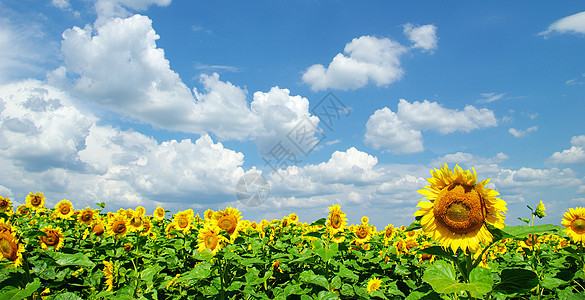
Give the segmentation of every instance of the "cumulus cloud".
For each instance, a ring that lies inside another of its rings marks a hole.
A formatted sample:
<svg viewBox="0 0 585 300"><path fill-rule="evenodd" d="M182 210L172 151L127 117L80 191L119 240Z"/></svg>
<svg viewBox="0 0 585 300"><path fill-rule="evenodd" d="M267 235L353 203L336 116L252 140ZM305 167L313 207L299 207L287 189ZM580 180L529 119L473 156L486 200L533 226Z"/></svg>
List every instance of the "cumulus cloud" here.
<svg viewBox="0 0 585 300"><path fill-rule="evenodd" d="M581 135L572 137L571 142L572 146L568 149L558 152L553 153L546 162L558 165L566 164L564 165L575 164L581 164L585 163L585 135Z"/></svg>
<svg viewBox="0 0 585 300"><path fill-rule="evenodd" d="M419 48L425 51L432 51L437 49L438 38L436 33L437 29L435 25L429 24L430 25L415 26L409 23L404 25L404 32L405 34L413 44L412 48Z"/></svg>
<svg viewBox="0 0 585 300"><path fill-rule="evenodd" d="M203 203L224 203L231 200L236 182L245 172L241 167L244 161L244 154L225 148L220 142L214 142L209 135L203 135L196 140L168 141L161 143L140 133L99 124L98 118L75 107L75 103L68 94L42 82L31 80L0 87L0 137L3 141L0 151L0 161L4 170L0 176L0 182L11 188L11 193L23 197L31 188L43 191L50 195L78 200L81 205L90 205L100 200L119 205L142 205L152 207L156 202L180 203L191 206Z"/></svg>
<svg viewBox="0 0 585 300"><path fill-rule="evenodd" d="M98 26L108 22L113 18L125 18L131 16L131 10L145 11L150 5L167 6L171 3L171 0L97 0L94 6L97 15L97 19L94 25Z"/></svg>
<svg viewBox="0 0 585 300"><path fill-rule="evenodd" d="M433 129L443 134L451 133L456 131L469 132L480 128L497 126L497 121L494 114L491 110L485 108L479 109L471 105L466 105L463 111L444 108L439 103L426 100L422 102L415 101L411 103L401 98L398 105L398 115L400 119L409 124L414 128L421 130Z"/></svg>
<svg viewBox="0 0 585 300"><path fill-rule="evenodd" d="M354 39L344 47L344 54L340 53L335 56L328 67L318 64L313 65L306 70L302 76L302 81L310 85L313 91L318 91L330 88L334 89L351 90L362 87L372 82L377 86L385 86L400 79L404 72L400 65L400 56L407 52L407 48L395 41L385 38L379 38L367 35Z"/></svg>
<svg viewBox="0 0 585 300"><path fill-rule="evenodd" d="M530 127L525 130L521 130L513 128L511 128L509 129L509 133L513 135L514 137L518 138L527 136L529 133L534 132L538 130L538 126L534 126Z"/></svg>
<svg viewBox="0 0 585 300"><path fill-rule="evenodd" d="M463 111L444 108L439 103L426 101L420 102L416 101L411 103L401 98L398 104L398 109L396 114L386 107L375 112L369 119L366 125L365 141L370 144L376 149L384 148L393 153L399 154L423 152L422 130L434 130L444 134L460 131L467 133L480 128L497 126L497 121L492 110L486 108L478 109L468 104Z"/></svg>
<svg viewBox="0 0 585 300"><path fill-rule="evenodd" d="M374 149L385 148L389 153L402 154L415 153L423 151L423 144L421 131L413 129L408 123L403 121L396 113L392 112L389 108L385 107L376 111L368 120L366 125L365 142L371 144Z"/></svg>
<svg viewBox="0 0 585 300"><path fill-rule="evenodd" d="M539 33L539 35L547 36L554 32L562 34L565 33L570 33L585 34L585 12L581 12L565 17L556 21L549 26L547 30Z"/></svg>
<svg viewBox="0 0 585 300"><path fill-rule="evenodd" d="M220 81L218 74L200 75L201 90L194 88L192 93L182 81L178 74L171 69L169 61L164 57L164 50L155 46L158 36L152 27L152 22L147 16L135 15L127 18L115 18L96 28L98 32L94 33L94 28L88 25L84 28L75 27L64 32L63 36L62 49L65 59L65 65L52 72L49 77L50 82L72 91L77 98L93 103L132 118L152 125L158 128L201 134L213 133L221 140L246 140L258 138L260 145L265 141L266 137L283 136L289 131L302 119L306 118L317 125L319 119L309 115L308 100L299 96L292 96L288 90L275 87L266 93L260 92L255 93L252 103L248 106L247 91L229 82Z"/></svg>

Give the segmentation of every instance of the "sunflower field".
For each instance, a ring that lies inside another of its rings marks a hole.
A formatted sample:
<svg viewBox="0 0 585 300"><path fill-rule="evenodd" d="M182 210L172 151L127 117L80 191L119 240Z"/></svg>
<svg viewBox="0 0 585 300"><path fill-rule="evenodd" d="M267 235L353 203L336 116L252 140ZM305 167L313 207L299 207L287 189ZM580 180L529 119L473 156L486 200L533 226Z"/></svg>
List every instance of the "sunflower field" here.
<svg viewBox="0 0 585 300"><path fill-rule="evenodd" d="M310 223L302 223L294 213L279 219L252 222L243 218L237 209L230 207L217 211L207 210L202 217L189 209L172 215L160 206L150 215L141 207L104 213L105 203L99 203L93 208L75 209L73 203L64 199L51 208L45 206L45 197L39 192L29 194L24 205L14 208L9 197L0 197L0 299L394 299L582 299L585 294L584 254L585 224L585 208L568 209L560 225L533 225L533 219L546 217L544 204L540 202L532 211L524 226L505 226L506 203L497 192L486 187L489 180L478 182L474 171L444 166L432 171L428 183L420 192L423 196L410 226L375 228L364 215L359 224L349 224L340 205L329 206L329 215Z"/></svg>

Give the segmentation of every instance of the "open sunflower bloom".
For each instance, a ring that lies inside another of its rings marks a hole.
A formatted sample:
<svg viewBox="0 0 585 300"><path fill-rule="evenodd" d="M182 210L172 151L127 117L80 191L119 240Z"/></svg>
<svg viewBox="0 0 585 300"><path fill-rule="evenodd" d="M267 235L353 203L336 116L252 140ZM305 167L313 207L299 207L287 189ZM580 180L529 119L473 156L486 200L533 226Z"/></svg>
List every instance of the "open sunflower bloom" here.
<svg viewBox="0 0 585 300"><path fill-rule="evenodd" d="M578 243L585 241L585 208L581 207L571 208L566 212L565 211L564 217L561 223L565 228L565 231L573 241Z"/></svg>
<svg viewBox="0 0 585 300"><path fill-rule="evenodd" d="M450 248L455 252L460 248L464 251L476 252L479 248L481 243L489 243L493 240L493 236L487 229L486 224L490 224L499 229L503 229L505 216L503 212L507 211L506 202L498 198L499 193L491 189L484 187L489 183L489 179L477 183L476 171L463 170L457 165L453 171L446 164L439 169L431 171L432 177L428 179L429 185L418 191L426 197L421 199L418 204L419 210L413 215L421 217L421 224L424 231L428 233L445 248ZM425 198L430 201L423 201Z"/></svg>

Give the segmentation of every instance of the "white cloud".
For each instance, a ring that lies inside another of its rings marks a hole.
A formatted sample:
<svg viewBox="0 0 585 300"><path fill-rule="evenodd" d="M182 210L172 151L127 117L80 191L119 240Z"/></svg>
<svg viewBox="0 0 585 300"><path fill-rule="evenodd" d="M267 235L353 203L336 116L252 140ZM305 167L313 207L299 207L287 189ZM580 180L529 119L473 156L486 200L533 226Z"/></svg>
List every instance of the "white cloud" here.
<svg viewBox="0 0 585 300"><path fill-rule="evenodd" d="M318 119L308 113L308 100L299 96L291 96L288 90L274 87L268 93L258 92L254 94L254 99L249 107L246 97L248 92L228 82L221 81L218 74L201 75L199 79L203 87L200 91L193 88L193 94L181 80L177 73L170 69L169 61L164 57L164 51L156 46L157 35L152 27L152 22L148 17L137 15L124 19L113 19L97 28L97 34L93 35L93 27L87 26L83 29L76 27L65 31L63 35L62 51L65 57L65 66L53 71L49 77L50 82L73 91L78 98L100 105L114 111L160 128L200 134L213 133L221 140L245 140L258 138L259 143L263 143L267 137L273 138L277 135L283 138L301 119L307 118L317 125ZM68 83L69 76L73 78L72 83Z"/></svg>
<svg viewBox="0 0 585 300"><path fill-rule="evenodd" d="M581 12L565 17L556 21L549 26L548 29L538 34L546 36L553 32L562 33L560 34L567 33L572 33L585 34L585 12Z"/></svg>
<svg viewBox="0 0 585 300"><path fill-rule="evenodd" d="M378 86L385 86L400 79L404 72L400 65L400 56L408 51L407 49L399 43L387 38L378 38L370 36L363 36L355 38L344 47L344 54L340 53L335 56L327 68L320 64L313 65L306 70L302 77L303 82L310 84L313 91L318 91L330 88L334 89L349 90L357 89L366 85L371 81Z"/></svg>
<svg viewBox="0 0 585 300"><path fill-rule="evenodd" d="M32 189L46 192L54 203L66 197L82 205L91 205L99 201L117 205L142 205L150 207L161 201L177 207L183 209L187 206L222 203L233 199L235 184L245 172L241 167L244 161L243 154L224 148L222 144L213 142L210 136L204 135L194 141L187 139L180 141L173 140L161 143L138 132L124 131L109 126L99 125L96 117L77 109L68 94L39 81L30 80L0 87L0 137L3 142L0 148L0 163L3 167L0 177L0 182L10 188L9 193L23 197Z"/></svg>
<svg viewBox="0 0 585 300"><path fill-rule="evenodd" d="M492 110L486 108L478 109L468 104L463 111L447 109L443 107L438 103L425 100L421 102L416 101L411 103L401 98L398 105L398 115L401 120L407 123L413 128L420 130L425 130L432 129L444 134L451 133L457 131L468 132L480 128L497 126L497 121Z"/></svg>
<svg viewBox="0 0 585 300"><path fill-rule="evenodd" d="M556 165L560 165L565 164L565 165L572 164L581 164L585 163L585 135L581 135L572 137L571 142L572 146L568 149L564 150L560 152L555 152L548 158L547 163L551 163Z"/></svg>
<svg viewBox="0 0 585 300"><path fill-rule="evenodd" d="M511 128L509 129L509 133L513 135L514 137L518 138L527 136L529 133L534 132L538 130L538 126L534 126L530 127L525 130L521 130L513 128Z"/></svg>
<svg viewBox="0 0 585 300"><path fill-rule="evenodd" d="M97 0L95 4L95 10L97 15L97 19L95 23L96 26L100 26L108 22L114 18L124 18L129 17L132 13L127 9L142 11L146 10L149 6L153 5L164 6L168 6L171 2L171 0Z"/></svg>
<svg viewBox="0 0 585 300"><path fill-rule="evenodd" d="M404 33L408 37L410 41L414 43L413 48L420 48L426 51L432 51L437 49L437 44L438 40L436 32L437 30L436 26L432 25L432 24L420 26L415 26L409 23L404 25Z"/></svg>
<svg viewBox="0 0 585 300"><path fill-rule="evenodd" d="M498 94L491 92L493 93L484 93L480 94L482 98L476 101L479 103L489 103L497 101L501 99L505 96L505 93L502 93Z"/></svg>
<svg viewBox="0 0 585 300"><path fill-rule="evenodd" d="M388 107L376 111L368 120L366 125L365 142L371 144L375 149L384 148L391 153L400 154L404 154L422 152L423 148L422 135L420 131L414 129L406 122L402 121L396 113L392 112Z"/></svg>
<svg viewBox="0 0 585 300"><path fill-rule="evenodd" d="M473 167L497 164L509 159L508 155L501 152L492 157L486 158L477 156L470 153L460 152L456 152L458 153L447 154L441 157L434 159L432 165L453 164L458 164Z"/></svg>

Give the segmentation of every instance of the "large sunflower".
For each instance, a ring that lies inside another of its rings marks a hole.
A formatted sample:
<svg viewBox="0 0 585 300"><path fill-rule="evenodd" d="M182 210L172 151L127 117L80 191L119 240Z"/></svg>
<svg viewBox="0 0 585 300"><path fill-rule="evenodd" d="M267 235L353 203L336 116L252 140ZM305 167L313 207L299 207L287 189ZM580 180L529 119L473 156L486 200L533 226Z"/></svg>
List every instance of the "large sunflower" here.
<svg viewBox="0 0 585 300"><path fill-rule="evenodd" d="M125 217L124 215L116 214L115 216L111 218L107 224L107 230L110 236L114 236L118 238L125 236L128 232L128 221Z"/></svg>
<svg viewBox="0 0 585 300"><path fill-rule="evenodd" d="M374 277L370 279L367 284L367 292L369 293L373 291L380 289L383 283L379 278L375 277Z"/></svg>
<svg viewBox="0 0 585 300"><path fill-rule="evenodd" d="M214 212L211 222L213 225L217 226L228 233L232 242L236 239L238 235L241 228L241 224L240 220L242 219L240 212L236 209L231 207L227 207L226 209Z"/></svg>
<svg viewBox="0 0 585 300"><path fill-rule="evenodd" d="M373 232L375 232L372 227L366 224L359 224L361 225L354 226L353 230L352 230L355 235L355 241L360 244L362 244L366 243L371 239Z"/></svg>
<svg viewBox="0 0 585 300"><path fill-rule="evenodd" d="M64 235L60 227L54 228L50 225L40 230L46 234L46 236L41 236L40 239L41 248L46 249L49 247L53 247L54 250L57 251L63 246L64 242Z"/></svg>
<svg viewBox="0 0 585 300"><path fill-rule="evenodd" d="M200 252L206 249L210 249L213 254L217 253L221 249L226 242L227 244L227 239L219 233L222 229L217 226L206 223L203 229L199 231L198 236L198 251Z"/></svg>
<svg viewBox="0 0 585 300"><path fill-rule="evenodd" d="M40 211L44 209L45 207L45 201L46 197L44 197L42 192L33 193L31 192L26 198L26 206L31 209L35 211Z"/></svg>
<svg viewBox="0 0 585 300"><path fill-rule="evenodd" d="M12 261L14 267L18 267L22 265L22 254L25 250L23 244L18 241L14 235L6 231L0 233L0 260L5 259Z"/></svg>
<svg viewBox="0 0 585 300"><path fill-rule="evenodd" d="M421 208L413 215L421 218L421 224L424 231L432 235L433 239L439 242L442 247L452 249L454 253L460 248L465 251L477 252L480 243L488 243L492 241L493 237L486 227L486 223L502 229L504 225L505 216L503 212L507 211L506 202L496 197L499 193L491 189L484 187L489 183L489 179L477 183L477 174L468 170L463 171L457 164L452 171L446 164L439 170L431 171L432 177L427 180L431 183L418 192L423 194L428 201L420 200L417 206Z"/></svg>
<svg viewBox="0 0 585 300"><path fill-rule="evenodd" d="M329 207L330 212L327 221L327 227L328 227L330 231L330 235L333 236L339 232L341 232L344 230L344 226L348 224L347 223L346 214L342 211L341 210L339 205L337 204L332 205L334 206Z"/></svg>
<svg viewBox="0 0 585 300"><path fill-rule="evenodd" d="M561 224L566 228L565 231L574 242L581 242L585 241L585 208L579 207L574 209L570 208L566 213L565 211L564 217Z"/></svg>
<svg viewBox="0 0 585 300"><path fill-rule="evenodd" d="M132 214L129 219L129 230L132 232L142 232L144 228L144 211L138 209L134 211L133 210Z"/></svg>
<svg viewBox="0 0 585 300"><path fill-rule="evenodd" d="M54 216L61 219L71 219L74 213L73 204L69 201L64 199L57 203L54 210Z"/></svg>

